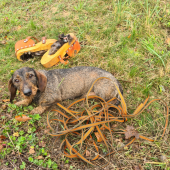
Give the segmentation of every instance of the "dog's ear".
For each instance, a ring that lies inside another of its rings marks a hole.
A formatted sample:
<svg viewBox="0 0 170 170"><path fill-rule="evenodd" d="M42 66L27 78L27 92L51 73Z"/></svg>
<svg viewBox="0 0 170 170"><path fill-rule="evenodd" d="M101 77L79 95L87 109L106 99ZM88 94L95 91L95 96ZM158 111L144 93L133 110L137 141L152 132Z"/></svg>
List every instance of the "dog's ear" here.
<svg viewBox="0 0 170 170"><path fill-rule="evenodd" d="M15 87L12 81L12 78L11 78L8 83L8 89L10 93L10 102L12 102L16 95L17 88Z"/></svg>
<svg viewBox="0 0 170 170"><path fill-rule="evenodd" d="M40 91L43 92L45 89L47 84L47 80L46 76L41 73L37 71L35 71L38 79L38 86Z"/></svg>

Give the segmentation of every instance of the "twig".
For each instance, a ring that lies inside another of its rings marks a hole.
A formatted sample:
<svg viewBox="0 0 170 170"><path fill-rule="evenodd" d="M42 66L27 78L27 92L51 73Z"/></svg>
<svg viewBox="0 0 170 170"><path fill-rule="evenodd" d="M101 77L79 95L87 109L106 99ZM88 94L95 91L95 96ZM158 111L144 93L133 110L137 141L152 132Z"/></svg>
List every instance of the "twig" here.
<svg viewBox="0 0 170 170"><path fill-rule="evenodd" d="M161 162L146 162L144 163L155 164L168 164L165 162L166 163Z"/></svg>
<svg viewBox="0 0 170 170"><path fill-rule="evenodd" d="M20 154L18 148L17 149L10 137L8 131L7 134L11 142L14 147L18 152L19 157L21 161L22 162L23 162L22 157L21 159Z"/></svg>
<svg viewBox="0 0 170 170"><path fill-rule="evenodd" d="M14 169L15 168L16 168L11 161L10 157L9 159L7 155L7 158L12 165Z"/></svg>

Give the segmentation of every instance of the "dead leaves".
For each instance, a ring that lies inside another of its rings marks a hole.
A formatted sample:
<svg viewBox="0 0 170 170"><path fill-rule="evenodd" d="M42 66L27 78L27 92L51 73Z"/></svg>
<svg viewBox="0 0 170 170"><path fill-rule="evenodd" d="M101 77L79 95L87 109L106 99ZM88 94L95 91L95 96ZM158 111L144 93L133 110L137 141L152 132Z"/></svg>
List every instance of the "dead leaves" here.
<svg viewBox="0 0 170 170"><path fill-rule="evenodd" d="M0 139L0 152L3 148L2 141Z"/></svg>
<svg viewBox="0 0 170 170"><path fill-rule="evenodd" d="M162 154L162 156L161 154L159 158L161 162L166 162L167 160L167 156Z"/></svg>
<svg viewBox="0 0 170 170"><path fill-rule="evenodd" d="M132 126L129 126L129 124L126 128L125 135L125 139L128 139L134 136L136 139L139 139L139 134L137 130L134 130L136 129Z"/></svg>
<svg viewBox="0 0 170 170"><path fill-rule="evenodd" d="M0 135L0 152L3 148L3 146L2 142L5 138L6 140L6 137L2 135Z"/></svg>
<svg viewBox="0 0 170 170"><path fill-rule="evenodd" d="M95 132L95 135L97 139L97 142L102 142L103 140L100 134L98 133L100 132ZM106 140L106 137L103 133L103 135Z"/></svg>
<svg viewBox="0 0 170 170"><path fill-rule="evenodd" d="M15 116L15 119L18 121L25 122L32 119L32 118L25 116L27 115L22 115L22 117L20 116Z"/></svg>
<svg viewBox="0 0 170 170"><path fill-rule="evenodd" d="M3 99L2 102L7 103L5 102L10 102L10 99Z"/></svg>
<svg viewBox="0 0 170 170"><path fill-rule="evenodd" d="M169 35L165 41L165 44L168 44L169 46L170 42L170 37Z"/></svg>
<svg viewBox="0 0 170 170"><path fill-rule="evenodd" d="M97 132L95 132L95 135L97 139L97 142L102 142L102 139L99 133Z"/></svg>
<svg viewBox="0 0 170 170"><path fill-rule="evenodd" d="M39 160L44 158L42 157L44 156L39 156L35 158L38 159L39 159Z"/></svg>
<svg viewBox="0 0 170 170"><path fill-rule="evenodd" d="M29 154L34 154L35 152L34 147L31 146L29 152Z"/></svg>
<svg viewBox="0 0 170 170"><path fill-rule="evenodd" d="M50 131L49 127L48 128L48 125L44 131L45 134L48 134Z"/></svg>
<svg viewBox="0 0 170 170"><path fill-rule="evenodd" d="M17 28L17 30L20 30L21 29L21 25L20 24Z"/></svg>
<svg viewBox="0 0 170 170"><path fill-rule="evenodd" d="M90 157L91 155L91 154L87 149L86 151L86 157Z"/></svg>
<svg viewBox="0 0 170 170"><path fill-rule="evenodd" d="M2 140L6 139L6 137L2 135L0 135L0 140Z"/></svg>
<svg viewBox="0 0 170 170"><path fill-rule="evenodd" d="M19 133L17 132L13 134L13 136L18 137L19 137Z"/></svg>
<svg viewBox="0 0 170 170"><path fill-rule="evenodd" d="M0 107L4 110L7 108L7 104L6 106L5 104Z"/></svg>
<svg viewBox="0 0 170 170"><path fill-rule="evenodd" d="M0 44L5 45L6 44L6 40L2 40L4 41L0 41Z"/></svg>
<svg viewBox="0 0 170 170"><path fill-rule="evenodd" d="M46 146L46 143L44 141L40 141L39 144L39 146L44 147Z"/></svg>
<svg viewBox="0 0 170 170"><path fill-rule="evenodd" d="M142 165L135 165L134 167L133 165L133 170L142 170L144 169L140 166Z"/></svg>
<svg viewBox="0 0 170 170"><path fill-rule="evenodd" d="M129 34L128 37L129 39L131 36L131 34Z"/></svg>

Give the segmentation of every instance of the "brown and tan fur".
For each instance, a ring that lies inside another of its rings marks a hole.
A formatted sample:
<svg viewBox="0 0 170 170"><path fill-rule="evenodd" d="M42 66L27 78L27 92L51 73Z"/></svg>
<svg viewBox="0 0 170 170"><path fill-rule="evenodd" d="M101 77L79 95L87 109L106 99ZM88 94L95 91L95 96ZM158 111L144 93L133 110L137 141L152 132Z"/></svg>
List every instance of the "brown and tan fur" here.
<svg viewBox="0 0 170 170"><path fill-rule="evenodd" d="M89 67L81 66L79 67L75 67L67 69L59 69L47 71L43 70L37 71L33 69L28 67L24 67L20 69L15 71L8 83L8 88L10 92L10 101L12 102L16 94L16 91L19 90L24 100L17 102L16 105L21 106L26 106L33 102L37 103L39 106L32 110L32 113L36 113L40 114L42 113L55 102L59 102L68 99L73 99L77 97L85 96L90 88L92 84L97 78L102 77L109 77L112 81L105 79L101 79L96 82L91 92L96 95L103 98L107 101L114 97L120 98L117 90L114 83L118 86L123 95L123 91L121 86L117 79L110 73L104 70L94 67ZM114 103L119 104L118 99Z"/></svg>

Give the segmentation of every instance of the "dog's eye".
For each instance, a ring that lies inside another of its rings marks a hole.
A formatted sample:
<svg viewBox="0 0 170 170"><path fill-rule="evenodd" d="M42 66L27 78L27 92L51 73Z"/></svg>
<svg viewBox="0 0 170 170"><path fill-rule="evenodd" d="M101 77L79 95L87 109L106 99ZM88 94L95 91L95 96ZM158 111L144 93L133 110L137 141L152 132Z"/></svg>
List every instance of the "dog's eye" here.
<svg viewBox="0 0 170 170"><path fill-rule="evenodd" d="M32 78L33 76L33 74L31 74L30 73L29 78Z"/></svg>
<svg viewBox="0 0 170 170"><path fill-rule="evenodd" d="M14 82L19 82L19 80L17 79L15 79Z"/></svg>

